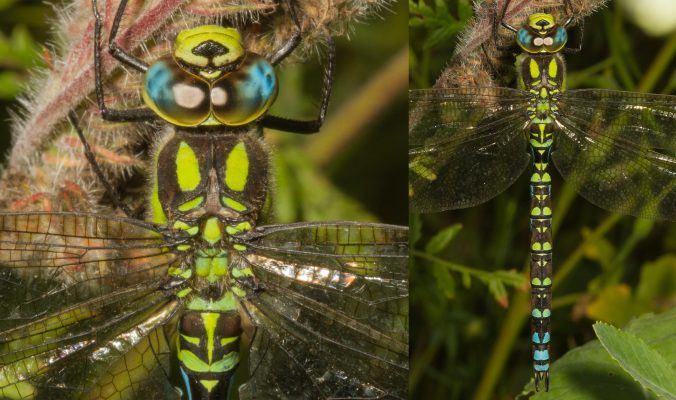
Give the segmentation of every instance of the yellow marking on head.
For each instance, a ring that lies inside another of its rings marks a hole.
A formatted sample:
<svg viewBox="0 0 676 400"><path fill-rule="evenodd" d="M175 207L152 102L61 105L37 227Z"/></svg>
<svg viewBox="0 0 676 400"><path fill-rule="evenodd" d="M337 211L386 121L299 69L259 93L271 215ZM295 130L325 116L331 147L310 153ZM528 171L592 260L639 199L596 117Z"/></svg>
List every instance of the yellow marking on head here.
<svg viewBox="0 0 676 400"><path fill-rule="evenodd" d="M193 190L198 186L201 181L201 178L199 166L199 161L193 149L185 142L181 140L176 156L176 174L179 187L184 192Z"/></svg>
<svg viewBox="0 0 676 400"><path fill-rule="evenodd" d="M552 57L548 67L548 73L549 77L554 78L555 78L558 72L558 65L555 58ZM554 93L553 90L552 93Z"/></svg>
<svg viewBox="0 0 676 400"><path fill-rule="evenodd" d="M540 69L536 61L532 58L530 59L529 68L531 77L535 79L539 77L540 75Z"/></svg>
<svg viewBox="0 0 676 400"><path fill-rule="evenodd" d="M207 78L209 80L214 80L219 77L222 73L222 71L218 70L210 71L206 71L202 70L204 71L199 71L199 74L205 78Z"/></svg>
<svg viewBox="0 0 676 400"><path fill-rule="evenodd" d="M176 38L174 55L176 58L196 67L206 67L209 63L209 59L204 56L195 54L193 50L208 41L214 42L227 50L226 54L218 55L211 60L213 65L219 67L238 60L244 56L245 52L241 39L240 33L235 28L228 28L216 25L206 25L181 31Z"/></svg>
<svg viewBox="0 0 676 400"><path fill-rule="evenodd" d="M204 200L204 196L199 196L191 200L185 202L178 206L178 210L184 212L192 210L200 206Z"/></svg>
<svg viewBox="0 0 676 400"><path fill-rule="evenodd" d="M242 141L235 146L228 155L226 162L225 181L226 185L232 190L237 191L243 191L247 182L249 170L249 160L245 144Z"/></svg>
<svg viewBox="0 0 676 400"><path fill-rule="evenodd" d="M529 26L537 31L545 31L552 28L555 23L554 17L550 14L542 13L536 13L529 16L527 24ZM542 21L548 22L543 26L537 24Z"/></svg>
<svg viewBox="0 0 676 400"><path fill-rule="evenodd" d="M191 288L187 288L182 290L177 293L177 297L182 298L186 296L191 293L193 289Z"/></svg>

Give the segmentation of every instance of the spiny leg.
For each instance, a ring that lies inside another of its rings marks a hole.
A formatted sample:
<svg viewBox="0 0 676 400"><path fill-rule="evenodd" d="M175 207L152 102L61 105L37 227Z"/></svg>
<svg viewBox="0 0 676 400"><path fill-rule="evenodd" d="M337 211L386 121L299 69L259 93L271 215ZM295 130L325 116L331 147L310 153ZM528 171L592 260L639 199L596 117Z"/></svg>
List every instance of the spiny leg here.
<svg viewBox="0 0 676 400"><path fill-rule="evenodd" d="M263 127L296 133L309 134L318 132L322 125L326 115L332 89L335 69L335 44L332 37L328 35L327 39L328 49L328 57L327 64L324 75L323 84L322 98L317 118L313 120L300 120L290 119L269 115L264 116L261 122Z"/></svg>
<svg viewBox="0 0 676 400"><path fill-rule="evenodd" d="M133 218L131 210L123 203L104 175L94 155L88 142L84 136L83 132L80 126L75 112L71 110L68 115L69 121L76 131L83 145L84 153L93 170L109 195L110 195L115 206L124 212L127 217Z"/></svg>
<svg viewBox="0 0 676 400"><path fill-rule="evenodd" d="M504 21L505 15L511 0L506 0L503 6L498 19L493 22L493 30L492 28L493 41L495 44L497 50L502 51L506 51L512 53L518 51L518 46L512 44L505 46L499 44L498 29L500 25L507 29L515 33L518 31L518 30Z"/></svg>
<svg viewBox="0 0 676 400"><path fill-rule="evenodd" d="M293 3L294 0L283 0L287 5L290 17L296 28L294 32L284 45L281 46L270 58L269 62L274 66L278 65L282 61L295 50L300 43L302 32L300 23L296 9Z"/></svg>
<svg viewBox="0 0 676 400"><path fill-rule="evenodd" d="M95 18L94 35L94 56L95 84L98 106L103 120L123 122L142 121L147 121L156 119L156 115L150 108L144 108L121 110L109 109L105 104L105 99L102 78L102 72L101 51L100 44L103 22L98 10L97 0L92 0L93 13ZM147 66L143 62L124 52L116 46L113 42L118 30L127 2L127 0L121 0L114 19L109 41L109 48L112 56L125 64L141 71L147 70Z"/></svg>

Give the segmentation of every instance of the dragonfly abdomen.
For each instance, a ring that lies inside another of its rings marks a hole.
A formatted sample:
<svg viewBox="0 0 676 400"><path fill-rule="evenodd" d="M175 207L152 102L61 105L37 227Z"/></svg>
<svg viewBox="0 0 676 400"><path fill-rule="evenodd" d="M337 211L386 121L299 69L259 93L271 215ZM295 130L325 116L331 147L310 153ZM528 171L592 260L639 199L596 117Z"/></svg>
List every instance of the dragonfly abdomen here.
<svg viewBox="0 0 676 400"><path fill-rule="evenodd" d="M181 317L179 325L177 343L177 353L186 390L191 391L193 399L226 399L230 381L239 363L239 347L242 330L241 318L237 310L225 311L202 311L186 310Z"/></svg>
<svg viewBox="0 0 676 400"><path fill-rule="evenodd" d="M547 391L549 384L549 371L550 357L549 353L551 308L552 258L552 232L551 177L548 171L556 127L552 113L557 109L556 102L557 95L563 90L565 71L564 59L558 54L544 53L546 54L523 54L518 57L520 82L522 89L527 91L533 96L528 112L530 121L527 128L529 143L533 164L533 171L530 182L531 209L530 213L531 291L531 333L533 349L533 364L536 388L542 383Z"/></svg>

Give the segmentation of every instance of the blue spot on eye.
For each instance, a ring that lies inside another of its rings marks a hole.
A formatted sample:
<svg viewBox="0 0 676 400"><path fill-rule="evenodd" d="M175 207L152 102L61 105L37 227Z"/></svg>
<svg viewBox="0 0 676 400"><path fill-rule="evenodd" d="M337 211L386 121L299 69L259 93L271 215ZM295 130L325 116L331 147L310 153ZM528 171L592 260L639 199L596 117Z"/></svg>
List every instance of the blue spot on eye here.
<svg viewBox="0 0 676 400"><path fill-rule="evenodd" d="M555 35L554 40L554 45L555 47L559 47L567 42L567 32L565 28L561 27L559 27Z"/></svg>
<svg viewBox="0 0 676 400"><path fill-rule="evenodd" d="M518 42L522 44L527 46L531 44L532 39L532 35L530 34L528 30L522 28L522 29L519 30L517 34L517 38Z"/></svg>
<svg viewBox="0 0 676 400"><path fill-rule="evenodd" d="M157 62L150 67L146 73L145 80L145 86L148 96L159 106L163 108L174 106L174 100L172 90L172 83L174 79L174 76L170 68L163 62Z"/></svg>
<svg viewBox="0 0 676 400"><path fill-rule="evenodd" d="M252 71L251 74L253 80L260 91L260 95L267 100L273 94L276 85L276 81L274 78L274 72L269 64L266 61L262 60L257 62Z"/></svg>

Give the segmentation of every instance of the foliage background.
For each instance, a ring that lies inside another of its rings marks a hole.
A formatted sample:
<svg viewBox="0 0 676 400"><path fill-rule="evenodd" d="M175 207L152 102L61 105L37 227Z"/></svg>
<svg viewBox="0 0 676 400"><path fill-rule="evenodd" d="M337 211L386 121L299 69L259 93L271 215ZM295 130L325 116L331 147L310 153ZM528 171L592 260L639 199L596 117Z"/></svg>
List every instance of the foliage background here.
<svg viewBox="0 0 676 400"><path fill-rule="evenodd" d="M331 219L381 220L390 223L407 224L405 133L406 109L407 62L406 1L387 1L377 16L350 25L349 36L337 38L337 72L332 100L322 134L311 137L270 132L267 140L276 156L274 219L280 222ZM0 153L5 157L10 145L10 113L20 109L16 99L29 76L29 68L45 66L43 46L49 42L55 10L66 2L60 0L45 2L38 0L0 0L0 121ZM308 61L284 65L279 69L281 85L280 95L273 111L278 114L309 118L316 114L322 70L316 57L308 57Z"/></svg>
<svg viewBox="0 0 676 400"><path fill-rule="evenodd" d="M524 174L512 187L494 199L476 208L432 214L411 216L412 239L415 243L411 260L411 397L429 399L512 399L522 391L532 375L526 278L528 254L528 174ZM597 319L622 327L632 318L650 312L659 313L674 307L676 300L676 224L641 220L611 214L588 203L573 192L555 172L553 177L555 238L554 251L555 283L553 313L553 359L595 338L592 323ZM614 1L586 20L582 52L567 56L568 87L591 87L673 94L676 89L676 34L659 38L649 37L631 22ZM410 3L410 87L416 88L430 87L453 56L459 35L473 16L472 2L468 0L427 0Z"/></svg>

